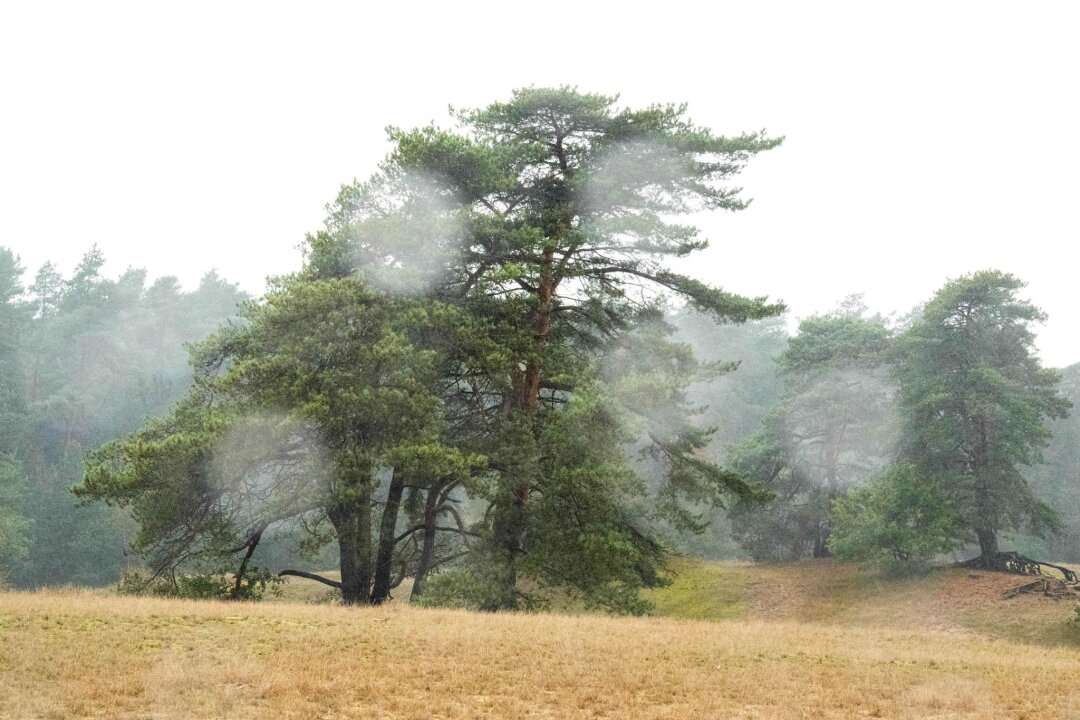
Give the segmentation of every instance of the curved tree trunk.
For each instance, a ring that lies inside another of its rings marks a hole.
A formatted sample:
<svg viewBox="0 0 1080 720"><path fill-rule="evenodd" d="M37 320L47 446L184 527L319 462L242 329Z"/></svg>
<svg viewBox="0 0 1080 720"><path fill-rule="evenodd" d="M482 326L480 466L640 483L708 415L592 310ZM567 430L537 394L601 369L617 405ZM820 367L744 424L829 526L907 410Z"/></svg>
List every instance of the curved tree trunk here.
<svg viewBox="0 0 1080 720"><path fill-rule="evenodd" d="M374 571L374 580L370 602L377 605L387 600L393 583L392 572L393 555L396 543L395 532L402 497L405 485L403 473L395 472L390 483L381 521Z"/></svg>
<svg viewBox="0 0 1080 720"><path fill-rule="evenodd" d="M422 595L427 577L433 564L436 534L436 511L439 501L439 492L433 487L428 489L424 512L424 529L422 549L416 570L410 599L415 600Z"/></svg>

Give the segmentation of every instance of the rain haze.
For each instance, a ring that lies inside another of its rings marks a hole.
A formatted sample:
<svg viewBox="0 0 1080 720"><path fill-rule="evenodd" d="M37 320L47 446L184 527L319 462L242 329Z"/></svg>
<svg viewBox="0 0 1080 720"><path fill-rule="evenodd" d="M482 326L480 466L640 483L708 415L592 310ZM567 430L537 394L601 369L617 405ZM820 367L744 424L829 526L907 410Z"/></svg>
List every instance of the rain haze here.
<svg viewBox="0 0 1080 720"><path fill-rule="evenodd" d="M1038 338L1044 362L1061 367L1080 360L1073 264L1066 259L1077 238L1076 198L1080 191L1080 112L1072 90L1080 55L1075 39L1080 8L1064 1L1019 7L1004 3L717 3L707 9L681 2L612 11L584 3L446 5L322 3L300 7L269 3L7 3L0 12L0 243L13 249L31 271L50 258L65 272L95 242L108 258L107 273L145 266L152 277L174 274L189 288L211 267L252 294L261 293L265 277L298 268L302 236L321 227L324 209L341 184L370 174L389 148L383 127L451 122L445 108L481 106L524 86L572 85L589 92L618 93L627 106L686 101L691 119L724 135L762 129L787 138L782 146L757 158L739 179L754 204L745 212L697 218L712 246L684 267L702 279L740 293L781 298L797 318L829 309L846 295L860 291L875 312L904 312L926 299L949 278L993 266L1028 280L1028 296L1050 315Z"/></svg>
<svg viewBox="0 0 1080 720"><path fill-rule="evenodd" d="M1074 258L1080 190L1079 3L928 2L548 3L0 2L0 720L8 718L571 718L1080 718L1080 341Z"/></svg>

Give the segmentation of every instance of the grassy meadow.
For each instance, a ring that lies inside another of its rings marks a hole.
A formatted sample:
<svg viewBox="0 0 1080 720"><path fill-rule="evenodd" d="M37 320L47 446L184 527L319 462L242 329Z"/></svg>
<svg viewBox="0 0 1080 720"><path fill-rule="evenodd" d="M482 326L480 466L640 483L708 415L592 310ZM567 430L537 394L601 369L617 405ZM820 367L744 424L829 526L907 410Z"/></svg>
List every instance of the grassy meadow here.
<svg viewBox="0 0 1080 720"><path fill-rule="evenodd" d="M413 608L400 601L382 607L357 609L309 602L325 594L297 580L276 603L237 604L122 597L99 591L67 590L0 594L0 718L360 718L1080 718L1080 632L1067 627L1075 602L1036 596L1001 600L1001 590L1024 582L1021 578L951 569L912 579L886 582L845 566L821 561L783 567L684 562L671 585L651 592L659 616L633 619L561 614L485 614Z"/></svg>

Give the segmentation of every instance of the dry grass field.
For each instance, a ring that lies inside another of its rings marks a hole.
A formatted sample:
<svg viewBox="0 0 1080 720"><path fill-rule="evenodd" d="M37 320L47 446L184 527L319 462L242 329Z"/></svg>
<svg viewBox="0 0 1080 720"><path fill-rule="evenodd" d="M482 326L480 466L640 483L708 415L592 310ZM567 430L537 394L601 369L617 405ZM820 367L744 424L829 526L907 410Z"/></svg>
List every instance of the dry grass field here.
<svg viewBox="0 0 1080 720"><path fill-rule="evenodd" d="M300 603L305 589L293 586L291 602L235 604L119 597L87 590L0 594L0 718L383 718L1073 718L1080 720L1080 633L1065 626L1075 603L1040 597L1000 600L1000 589L1017 584L1017 578L949 570L918 579L885 583L830 563L810 563L789 568L718 564L684 564L674 584L653 594L659 613L727 619L705 620L665 617L635 619L558 615L489 615L411 608L403 603L364 609Z"/></svg>

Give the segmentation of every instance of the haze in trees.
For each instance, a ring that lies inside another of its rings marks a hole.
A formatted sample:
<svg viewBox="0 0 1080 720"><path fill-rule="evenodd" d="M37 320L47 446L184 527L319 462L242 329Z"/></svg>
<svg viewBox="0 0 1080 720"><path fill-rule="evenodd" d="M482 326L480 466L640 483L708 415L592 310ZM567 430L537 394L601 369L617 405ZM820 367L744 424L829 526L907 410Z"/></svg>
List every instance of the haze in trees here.
<svg viewBox="0 0 1080 720"><path fill-rule="evenodd" d="M1027 561L999 551L1001 532L1026 530L1040 536L1061 526L1057 513L1033 491L1023 472L1042 461L1042 451L1050 440L1049 420L1064 418L1071 404L1058 392L1059 373L1041 367L1033 346L1032 325L1045 318L1041 311L1018 295L1025 285L1014 276L997 271L982 271L948 282L896 342L894 358L903 433L897 465L879 484L840 508L838 550L847 557L872 556L884 549L895 558L922 557L977 541L980 553L970 564L989 569L1026 571Z"/></svg>
<svg viewBox="0 0 1080 720"><path fill-rule="evenodd" d="M695 229L671 218L696 210L740 210L748 204L728 182L753 155L779 144L759 133L724 139L691 124L680 106L622 110L614 98L562 88L517 90L509 102L455 113L458 129L391 130L394 149L373 179L342 188L322 231L308 237L304 270L273 287L263 306L248 308L248 327L219 334L198 356L204 378L179 413L97 453L81 493L143 507L143 548L172 546L160 570L203 550L225 557L230 549L247 557L271 524L297 521L316 532L327 519L338 545L346 600L379 602L387 596L390 566L423 577L434 563L463 554L456 569L427 590L441 601L491 609L517 607L524 599L517 578L579 592L589 603L637 613L637 587L655 580L663 557L640 501L645 486L625 457L624 445L636 437L648 438L643 450L663 473L651 505L675 523L695 523L684 502L715 502L725 494L754 496L753 486L699 456L710 435L695 424L684 386L699 373L687 347L672 343L661 313L672 295L719 320L738 322L776 315L783 307L723 291L667 269L662 261L705 247ZM274 407L283 411L291 428L278 449L236 472L255 479L274 501L253 511L244 482L219 484L208 477L216 434L234 419ZM285 456L309 459L317 450L328 464L324 480L299 486L272 475ZM174 534L192 508L207 508L211 524L188 536ZM443 558L433 558L434 535L447 530L455 539ZM144 517L163 512L169 517L159 528ZM160 501L182 490L176 503Z"/></svg>
<svg viewBox="0 0 1080 720"><path fill-rule="evenodd" d="M1074 563L1080 561L1080 514L1074 510L1080 507L1080 483L1076 482L1077 470L1080 465L1080 414L1071 411L1067 417L1054 419L1048 423L1052 436L1043 453L1044 462L1024 469L1024 475L1036 496L1060 511L1061 531L1040 537L1024 533L1013 540L1025 554ZM1061 370L1060 393L1075 406L1080 400L1080 363Z"/></svg>
<svg viewBox="0 0 1080 720"><path fill-rule="evenodd" d="M772 501L766 504L739 502L731 512L734 539L756 560L773 562L827 556L832 504L852 488L867 483L890 459L894 447L892 405L894 393L883 366L891 335L882 318L868 317L859 297L850 298L831 314L804 319L777 359L776 368L784 388L756 434L732 451L733 467L767 488L775 495Z"/></svg>
<svg viewBox="0 0 1080 720"><path fill-rule="evenodd" d="M133 528L125 513L105 506L79 507L67 489L82 478L84 453L105 441L135 429L149 415L161 413L191 385L183 342L197 340L234 313L242 294L211 271L193 292L183 292L174 278L164 277L147 286L145 271L130 269L114 280L103 276L104 255L94 247L65 279L50 262L41 267L27 288L22 266L9 251L0 247L0 567L11 584L22 587L56 584L102 584L115 581L127 558L124 551Z"/></svg>

